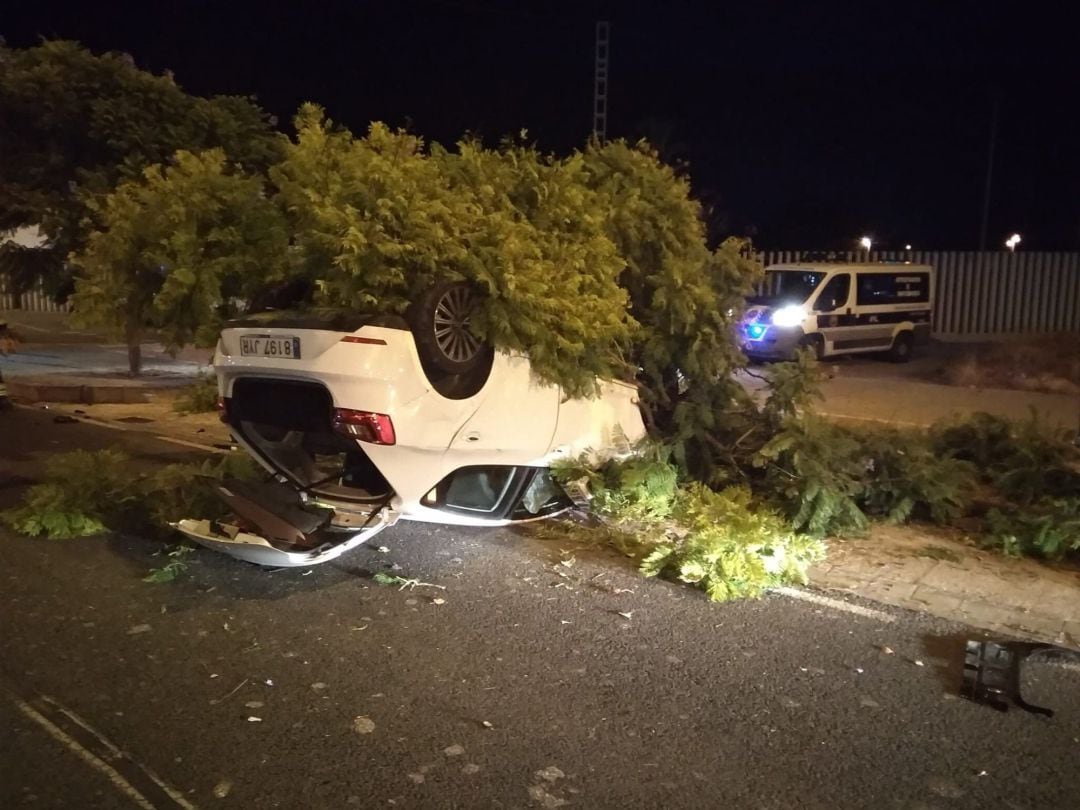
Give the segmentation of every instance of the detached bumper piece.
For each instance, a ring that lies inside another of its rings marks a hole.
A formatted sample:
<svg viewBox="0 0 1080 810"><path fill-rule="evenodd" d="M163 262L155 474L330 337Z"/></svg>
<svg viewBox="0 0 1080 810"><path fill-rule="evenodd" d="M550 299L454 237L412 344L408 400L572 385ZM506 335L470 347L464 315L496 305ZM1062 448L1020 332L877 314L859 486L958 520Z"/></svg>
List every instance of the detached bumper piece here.
<svg viewBox="0 0 1080 810"><path fill-rule="evenodd" d="M1001 642L968 640L966 646L961 696L974 702L984 704L1003 712L1009 710L1009 701L1028 712L1051 717L1055 714L1053 710L1026 702L1021 695L1020 678L1023 663L1031 656L1037 654L1047 661L1080 661L1080 652L1052 644L1025 642Z"/></svg>
<svg viewBox="0 0 1080 810"><path fill-rule="evenodd" d="M334 511L302 502L296 490L286 485L275 483L264 484L227 480L216 487L216 493L233 511L235 518L218 521L183 520L171 525L190 539L212 549L242 560L269 567L290 567L310 565L332 560L397 521L398 513L373 505L365 521L354 529L333 527Z"/></svg>

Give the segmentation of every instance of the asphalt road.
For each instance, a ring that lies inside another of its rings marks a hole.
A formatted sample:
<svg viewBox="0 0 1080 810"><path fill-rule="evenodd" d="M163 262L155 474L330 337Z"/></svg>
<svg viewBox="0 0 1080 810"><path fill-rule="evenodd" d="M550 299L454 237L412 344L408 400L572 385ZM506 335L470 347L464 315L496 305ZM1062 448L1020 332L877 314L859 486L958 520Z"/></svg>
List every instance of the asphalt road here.
<svg viewBox="0 0 1080 810"><path fill-rule="evenodd" d="M1003 714L956 698L966 628L872 605L862 614L784 596L717 606L686 586L642 579L612 552L567 547L519 534L406 524L377 536L376 545L315 569L267 571L200 550L181 580L157 586L141 580L160 560L161 544L132 536L37 542L0 532L0 807L475 808L1063 808L1080 806L1080 671L1033 667L1029 698L1058 710L1051 720L1015 710ZM47 412L0 412L0 507L12 504L47 454L64 448L121 445L143 466L152 466L190 452L141 434L111 431L84 424L54 424ZM371 572L387 569L435 585L403 590L374 583Z"/></svg>

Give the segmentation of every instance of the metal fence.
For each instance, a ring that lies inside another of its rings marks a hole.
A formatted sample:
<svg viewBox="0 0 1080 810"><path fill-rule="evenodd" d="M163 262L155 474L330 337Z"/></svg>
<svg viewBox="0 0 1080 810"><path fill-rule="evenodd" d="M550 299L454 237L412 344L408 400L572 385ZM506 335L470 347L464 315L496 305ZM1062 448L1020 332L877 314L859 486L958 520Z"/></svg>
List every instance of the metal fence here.
<svg viewBox="0 0 1080 810"><path fill-rule="evenodd" d="M69 304L59 304L39 289L24 293L20 296L9 293L4 277L0 274L0 310L13 310L17 309L32 312L67 312L71 310Z"/></svg>
<svg viewBox="0 0 1080 810"><path fill-rule="evenodd" d="M830 261L853 262L908 262L934 266L935 273L934 335L945 339L954 338L975 339L1057 332L1080 332L1080 252L1042 252L874 251L830 254ZM759 256L765 265L813 260L810 251L766 251Z"/></svg>

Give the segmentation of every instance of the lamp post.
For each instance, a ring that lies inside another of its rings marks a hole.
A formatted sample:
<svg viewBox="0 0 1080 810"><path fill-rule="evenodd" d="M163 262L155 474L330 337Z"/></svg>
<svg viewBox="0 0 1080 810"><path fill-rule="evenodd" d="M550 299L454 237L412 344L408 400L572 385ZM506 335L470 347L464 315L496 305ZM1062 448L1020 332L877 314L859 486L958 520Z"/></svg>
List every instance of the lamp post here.
<svg viewBox="0 0 1080 810"><path fill-rule="evenodd" d="M1005 241L1005 245L1010 252L1015 252L1016 246L1022 241L1021 236L1019 233L1014 233Z"/></svg>

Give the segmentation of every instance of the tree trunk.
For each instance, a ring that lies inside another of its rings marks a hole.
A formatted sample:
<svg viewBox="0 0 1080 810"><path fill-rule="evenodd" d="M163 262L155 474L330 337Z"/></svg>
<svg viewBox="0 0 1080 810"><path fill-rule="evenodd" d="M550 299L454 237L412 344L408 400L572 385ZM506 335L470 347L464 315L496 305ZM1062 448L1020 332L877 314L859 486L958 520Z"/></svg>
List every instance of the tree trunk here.
<svg viewBox="0 0 1080 810"><path fill-rule="evenodd" d="M134 377L138 377L141 372L141 345L137 340L133 343L129 342L128 349L129 376Z"/></svg>
<svg viewBox="0 0 1080 810"><path fill-rule="evenodd" d="M141 372L141 331L137 327L129 326L126 331L126 335L128 350L129 376L134 377L138 377Z"/></svg>

